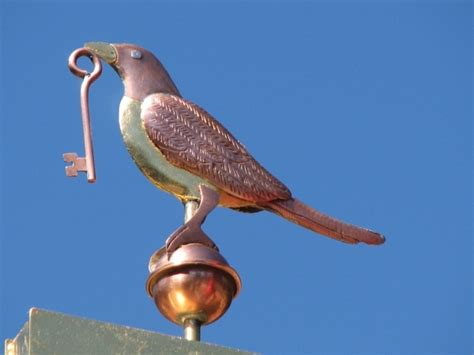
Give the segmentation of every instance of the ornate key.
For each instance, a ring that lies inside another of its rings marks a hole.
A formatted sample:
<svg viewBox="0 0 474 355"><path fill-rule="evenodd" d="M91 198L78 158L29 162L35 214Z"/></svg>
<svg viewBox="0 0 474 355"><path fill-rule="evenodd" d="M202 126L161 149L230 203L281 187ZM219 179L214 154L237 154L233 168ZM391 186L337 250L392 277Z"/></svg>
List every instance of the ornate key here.
<svg viewBox="0 0 474 355"><path fill-rule="evenodd" d="M78 157L77 153L63 153L64 162L73 163L65 168L67 176L74 177L78 175L78 172L86 172L88 182L93 183L96 179L95 167L92 140L89 110L89 102L88 97L90 85L100 76L102 69L100 58L86 48L78 48L69 57L68 67L73 74L79 77L83 78L80 95L82 120L83 124L83 129L85 153L85 157ZM82 56L87 56L93 62L94 66L93 71L90 73L82 69L77 66L77 59Z"/></svg>

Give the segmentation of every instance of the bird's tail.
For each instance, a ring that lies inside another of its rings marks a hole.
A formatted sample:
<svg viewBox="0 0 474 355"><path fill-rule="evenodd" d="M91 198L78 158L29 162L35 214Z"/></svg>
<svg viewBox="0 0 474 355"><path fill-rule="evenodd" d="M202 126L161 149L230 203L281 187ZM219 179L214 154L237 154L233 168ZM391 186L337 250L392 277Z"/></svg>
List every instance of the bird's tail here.
<svg viewBox="0 0 474 355"><path fill-rule="evenodd" d="M320 234L351 244L362 242L375 245L384 243L385 239L384 236L376 232L340 221L324 214L308 206L296 199L292 198L287 200L277 200L266 203L263 207L268 210L277 214L288 220Z"/></svg>

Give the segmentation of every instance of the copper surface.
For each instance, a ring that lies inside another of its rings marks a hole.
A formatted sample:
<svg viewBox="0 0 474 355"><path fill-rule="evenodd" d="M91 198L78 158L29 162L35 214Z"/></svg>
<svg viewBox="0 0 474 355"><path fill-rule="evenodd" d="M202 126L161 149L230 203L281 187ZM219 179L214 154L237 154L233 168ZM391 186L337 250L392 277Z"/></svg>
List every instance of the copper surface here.
<svg viewBox="0 0 474 355"><path fill-rule="evenodd" d="M156 147L160 149L167 159L174 165L187 170L212 182L218 188L247 201L262 202L278 199L287 199L291 197L289 189L258 163L228 130L202 108L188 101L176 96L163 93L157 93L145 98L142 107L142 116L146 132Z"/></svg>
<svg viewBox="0 0 474 355"><path fill-rule="evenodd" d="M218 251L198 243L193 243L180 246L168 259L165 247L159 250L151 257L149 266L150 275L147 281L147 292L154 300L157 307L165 317L176 324L184 325L187 319L197 320L204 325L214 322L224 314L230 305L234 297L239 293L241 286L240 278L236 271L232 268Z"/></svg>
<svg viewBox="0 0 474 355"><path fill-rule="evenodd" d="M125 91L120 108L120 119L122 135L133 158L143 173L158 187L171 193L184 202L200 199L198 188L202 183L214 189L218 194L219 205L247 212L256 212L260 210L268 210L313 231L347 243L382 244L385 239L381 234L337 220L306 205L293 197L289 189L257 162L241 143L210 114L199 106L182 98L169 74L161 63L152 53L141 47L131 44L109 44L102 42L93 42L85 45L110 64L120 76L124 85ZM285 142L284 135L278 141Z"/></svg>
<svg viewBox="0 0 474 355"><path fill-rule="evenodd" d="M81 87L80 96L84 143L85 151L85 157L80 157L75 153L67 153L63 154L64 161L72 164L66 167L66 175L72 177L78 176L78 172L86 172L88 182L93 183L96 181L96 176L91 129L89 109L89 102L88 98L90 85L99 77L102 71L102 66L99 57L89 50L85 48L79 48L72 52L69 58L68 67L73 74L83 79ZM93 72L89 72L78 67L77 61L81 56L86 56L91 59L94 65Z"/></svg>
<svg viewBox="0 0 474 355"><path fill-rule="evenodd" d="M218 251L217 247L201 228L201 226L208 214L218 205L219 197L218 193L213 189L205 185L199 185L200 195L200 203L196 210L194 201L190 201L185 204L191 204L191 207L185 207L185 218L188 220L168 238L166 242L167 253L170 254L184 244L195 243L203 244Z"/></svg>

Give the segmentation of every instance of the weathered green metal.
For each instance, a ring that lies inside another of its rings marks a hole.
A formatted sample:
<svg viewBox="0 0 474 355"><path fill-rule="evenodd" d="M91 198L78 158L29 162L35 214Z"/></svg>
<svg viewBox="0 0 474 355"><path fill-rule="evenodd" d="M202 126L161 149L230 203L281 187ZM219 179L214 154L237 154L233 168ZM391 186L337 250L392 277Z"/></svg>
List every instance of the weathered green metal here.
<svg viewBox="0 0 474 355"><path fill-rule="evenodd" d="M198 187L201 184L207 184L204 179L183 169L178 168L168 162L161 152L156 148L146 134L141 117L141 102L124 96L121 101L119 111L119 119L121 132L127 148L137 165L144 175L149 178L151 182L159 188L176 196L182 201L199 200L200 194Z"/></svg>
<svg viewBox="0 0 474 355"><path fill-rule="evenodd" d="M29 313L29 319L16 337L5 341L5 355L75 354L105 355L110 354L153 354L234 355L242 355L251 353L206 343L185 340L182 338L169 336L140 329L133 328L71 316L59 313L32 308Z"/></svg>

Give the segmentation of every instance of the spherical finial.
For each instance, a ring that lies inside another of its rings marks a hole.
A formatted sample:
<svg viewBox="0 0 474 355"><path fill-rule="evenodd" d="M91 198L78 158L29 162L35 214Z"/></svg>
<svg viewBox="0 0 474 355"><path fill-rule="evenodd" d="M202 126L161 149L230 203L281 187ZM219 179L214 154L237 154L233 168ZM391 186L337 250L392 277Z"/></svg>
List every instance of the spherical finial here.
<svg viewBox="0 0 474 355"><path fill-rule="evenodd" d="M202 244L196 243L184 244L169 256L164 248L160 249L151 257L149 267L150 275L147 281L147 292L154 300L157 307L166 318L179 325L184 326L191 320L198 321L201 325L209 324L217 320L227 311L233 299L239 293L241 286L241 281L238 274L218 251Z"/></svg>

